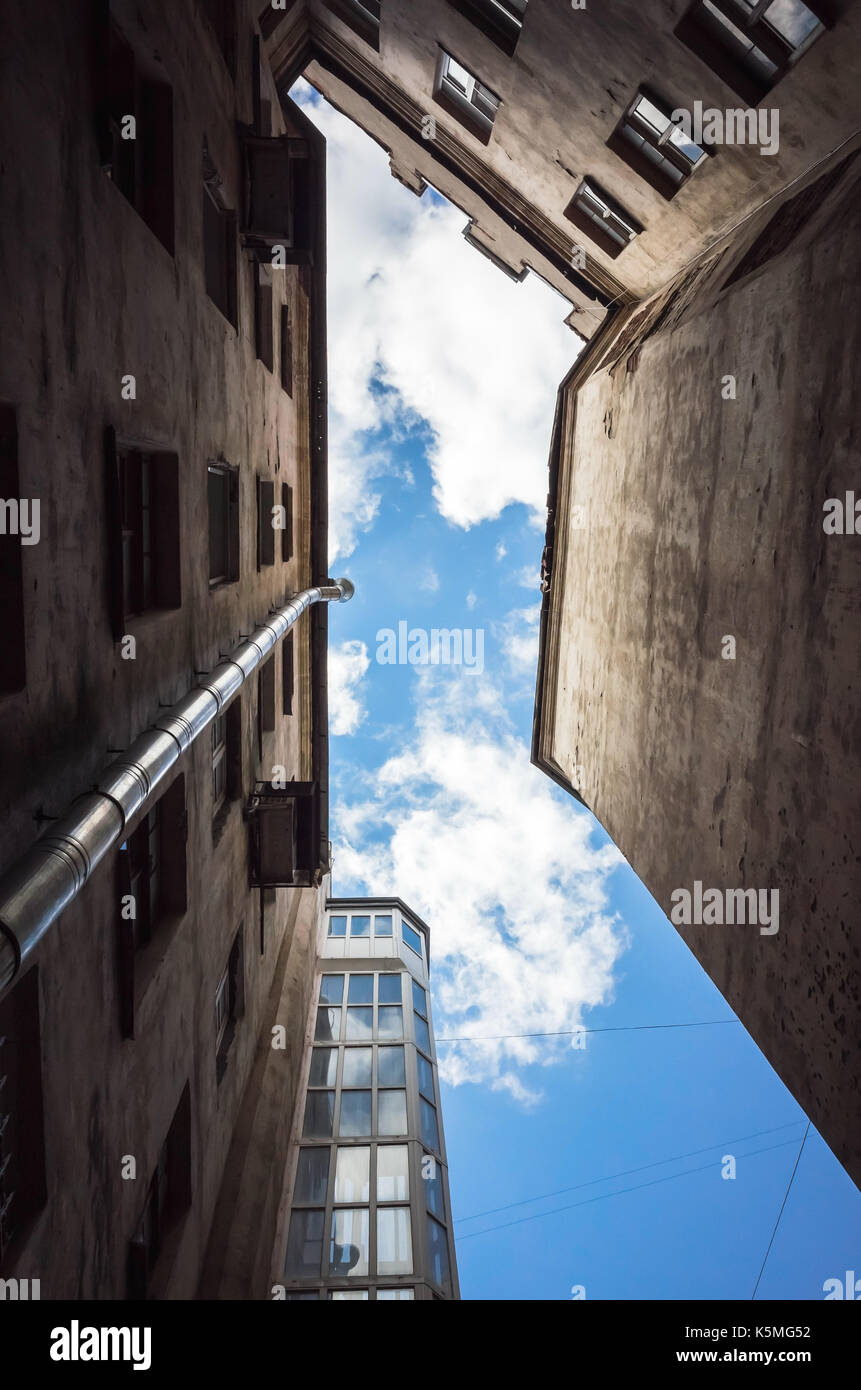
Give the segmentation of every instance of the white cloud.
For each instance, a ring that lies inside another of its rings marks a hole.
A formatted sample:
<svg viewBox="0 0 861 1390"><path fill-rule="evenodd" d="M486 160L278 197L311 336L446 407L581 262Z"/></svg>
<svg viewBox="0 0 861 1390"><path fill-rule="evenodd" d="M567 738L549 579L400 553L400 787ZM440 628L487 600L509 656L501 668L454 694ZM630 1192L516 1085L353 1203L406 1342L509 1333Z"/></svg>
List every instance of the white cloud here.
<svg viewBox="0 0 861 1390"><path fill-rule="evenodd" d="M427 451L437 508L446 519L463 528L496 517L508 503L525 503L536 525L543 527L549 445L556 389L579 351L580 340L564 323L565 303L533 274L520 285L509 280L463 240L466 214L428 193L420 201L392 178L385 153L348 119L323 102L308 111L328 140L330 493L332 557L348 555L379 512L381 475L396 471L391 458L371 442L367 433L386 425L401 430L426 420L433 434ZM309 88L301 82L294 93L307 103Z"/></svg>
<svg viewBox="0 0 861 1390"><path fill-rule="evenodd" d="M507 555L507 548L503 541L499 541L495 548L495 557L498 563Z"/></svg>
<svg viewBox="0 0 861 1390"><path fill-rule="evenodd" d="M439 592L440 587L440 582L438 574L432 567L428 567L418 582L418 587L422 590L431 593Z"/></svg>
<svg viewBox="0 0 861 1390"><path fill-rule="evenodd" d="M515 609L508 613L503 623L499 625L499 630L502 649L509 663L510 673L514 676L528 675L533 684L537 668L540 613L540 604L531 607Z"/></svg>
<svg viewBox="0 0 861 1390"><path fill-rule="evenodd" d="M530 764L528 749L511 731L501 691L488 680L467 682L424 672L418 677L417 726L408 741L380 767L371 787L364 781L355 800L336 810L337 891L400 896L430 922L437 1036L485 1036L485 1042L448 1044L440 1048L442 1073L450 1083L485 1082L526 1104L540 1095L523 1075L526 1066L550 1064L570 1054L570 1039L509 1038L491 1041L487 1035L550 1032L581 1027L584 1009L612 1000L614 967L625 945L624 929L608 908L607 878L622 857L613 846L592 844L593 822Z"/></svg>
<svg viewBox="0 0 861 1390"><path fill-rule="evenodd" d="M529 564L522 567L516 574L516 580L519 586L524 588L538 590L540 583L540 572L539 567Z"/></svg>
<svg viewBox="0 0 861 1390"><path fill-rule="evenodd" d="M329 726L331 735L347 735L355 733L366 717L366 712L359 688L367 672L370 662L366 644L356 639L330 647L328 655L328 680Z"/></svg>
<svg viewBox="0 0 861 1390"><path fill-rule="evenodd" d="M477 595L471 591L466 595L466 603L469 610L473 610L478 602Z"/></svg>

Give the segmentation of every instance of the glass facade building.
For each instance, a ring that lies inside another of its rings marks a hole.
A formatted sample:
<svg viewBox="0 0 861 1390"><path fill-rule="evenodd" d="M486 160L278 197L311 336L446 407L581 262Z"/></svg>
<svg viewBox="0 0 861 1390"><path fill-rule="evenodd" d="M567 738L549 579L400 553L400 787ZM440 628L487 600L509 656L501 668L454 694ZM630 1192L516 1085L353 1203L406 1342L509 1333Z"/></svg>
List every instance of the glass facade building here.
<svg viewBox="0 0 861 1390"><path fill-rule="evenodd" d="M406 1301L459 1298L450 1207L448 1178L429 992L429 929L400 899L329 900L317 965L317 979L292 1166L284 1277L287 1300Z"/></svg>

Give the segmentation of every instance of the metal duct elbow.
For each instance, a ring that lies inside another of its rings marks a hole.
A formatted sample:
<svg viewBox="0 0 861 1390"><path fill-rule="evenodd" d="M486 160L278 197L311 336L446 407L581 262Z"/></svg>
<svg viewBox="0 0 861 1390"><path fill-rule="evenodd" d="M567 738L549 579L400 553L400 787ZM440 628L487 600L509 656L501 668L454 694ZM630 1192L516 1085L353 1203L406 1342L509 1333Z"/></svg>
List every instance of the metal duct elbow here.
<svg viewBox="0 0 861 1390"><path fill-rule="evenodd" d="M155 792L184 752L202 734L305 611L316 602L347 602L355 591L349 579L339 579L304 590L273 614L178 702L106 769L95 790L77 800L0 879L0 995L8 988L52 923L78 894L104 856L121 839L131 819L155 799Z"/></svg>

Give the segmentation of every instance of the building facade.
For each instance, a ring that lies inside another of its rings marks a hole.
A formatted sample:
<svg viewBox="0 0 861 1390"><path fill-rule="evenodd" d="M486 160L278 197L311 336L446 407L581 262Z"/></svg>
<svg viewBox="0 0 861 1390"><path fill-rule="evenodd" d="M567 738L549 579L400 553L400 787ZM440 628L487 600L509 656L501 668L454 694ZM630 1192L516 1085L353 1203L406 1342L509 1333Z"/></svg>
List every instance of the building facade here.
<svg viewBox="0 0 861 1390"><path fill-rule="evenodd" d="M316 934L329 858L326 686L327 603L351 590L326 581L325 302L325 153L321 138L292 104L280 105L252 6L215 1L51 4L37 9L22 3L5 6L0 113L5 134L2 277L2 606L6 623L0 672L0 1076L0 1277L40 1280L41 1298L193 1298L230 1246L219 1211L255 1082L259 1034L281 994L291 997L279 1078L281 1104L292 1109L316 957ZM251 1297L253 1259L234 1264L234 1295ZM273 1230L281 1192L269 1192L270 1217L243 1240Z"/></svg>
<svg viewBox="0 0 861 1390"><path fill-rule="evenodd" d="M858 898L859 783L857 454L851 369L857 340L859 275L850 250L857 227L861 114L861 7L846 0L574 0L283 0L260 11L276 82L285 91L300 72L389 151L393 174L419 195L430 183L466 213L469 241L516 279L533 270L558 290L571 305L568 321L587 344L559 391L551 455L533 761L597 815L855 1180L861 1177L858 1074L852 1058L861 1032L859 950L852 914Z"/></svg>
<svg viewBox="0 0 861 1390"><path fill-rule="evenodd" d="M428 927L399 899L328 899L317 963L317 987L309 1021L302 1090L296 1114L290 1166L289 1197L282 1216L273 1275L273 1294L289 1301L406 1301L459 1298L448 1177L430 999L430 937Z"/></svg>

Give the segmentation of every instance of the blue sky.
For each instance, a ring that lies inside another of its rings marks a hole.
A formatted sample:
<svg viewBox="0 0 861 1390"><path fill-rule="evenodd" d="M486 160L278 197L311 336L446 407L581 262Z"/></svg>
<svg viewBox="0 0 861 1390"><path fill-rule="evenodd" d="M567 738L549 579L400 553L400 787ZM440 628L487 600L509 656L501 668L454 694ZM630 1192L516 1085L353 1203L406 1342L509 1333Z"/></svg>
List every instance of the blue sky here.
<svg viewBox="0 0 861 1390"><path fill-rule="evenodd" d="M564 322L567 304L534 276L513 284L463 241L464 215L428 189L421 201L390 177L384 152L301 83L296 92L329 140L329 289L332 572L352 578L357 596L331 614L330 674L333 892L399 894L428 920L432 934L433 1001L437 1039L479 1037L483 1042L438 1042L462 1295L466 1299L569 1299L575 1285L590 1299L750 1299L799 1153L806 1117L597 822L529 764L548 447L556 388L579 348ZM821 1300L824 1281L861 1266L861 1196L811 1127L756 1297ZM405 621L410 629L483 631L483 669L382 664L379 634ZM572 1038L499 1036L567 1032L578 1028L610 1030ZM735 1157L736 1178L721 1177L724 1155Z"/></svg>

